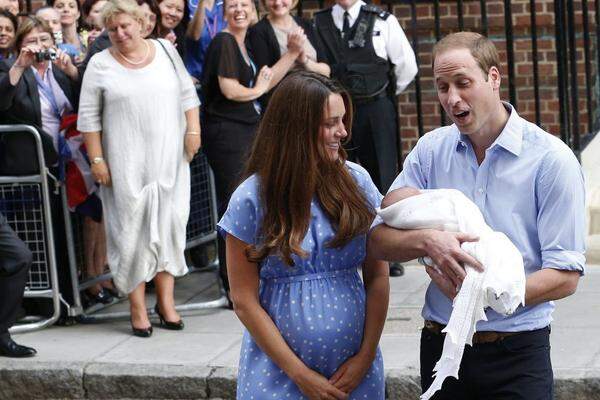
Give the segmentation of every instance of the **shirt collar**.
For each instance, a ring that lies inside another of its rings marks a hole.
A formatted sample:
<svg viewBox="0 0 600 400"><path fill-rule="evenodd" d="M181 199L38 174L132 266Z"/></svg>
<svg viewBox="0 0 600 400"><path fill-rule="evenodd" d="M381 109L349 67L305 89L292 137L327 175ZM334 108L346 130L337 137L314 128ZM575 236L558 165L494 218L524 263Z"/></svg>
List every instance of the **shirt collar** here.
<svg viewBox="0 0 600 400"><path fill-rule="evenodd" d="M350 20L351 22L356 20L357 19L360 12L362 6L366 4L363 0L357 0L351 8L347 10L350 16ZM340 6L336 3L332 8L332 12L341 18L343 18L343 15L346 10L345 10Z"/></svg>
<svg viewBox="0 0 600 400"><path fill-rule="evenodd" d="M43 76L40 76L38 71L33 65L30 67L34 73L35 74L39 76L45 81L49 79L49 75L48 72L52 71L52 62L48 62L48 65L44 72Z"/></svg>
<svg viewBox="0 0 600 400"><path fill-rule="evenodd" d="M522 119L512 105L507 102L502 102L509 113L509 118L504 128L494 142L489 146L492 148L497 145L517 156L521 155L523 136L522 127L523 129ZM457 148L461 147L466 148L467 144L469 141L468 136L461 133L455 125L454 125L458 133Z"/></svg>

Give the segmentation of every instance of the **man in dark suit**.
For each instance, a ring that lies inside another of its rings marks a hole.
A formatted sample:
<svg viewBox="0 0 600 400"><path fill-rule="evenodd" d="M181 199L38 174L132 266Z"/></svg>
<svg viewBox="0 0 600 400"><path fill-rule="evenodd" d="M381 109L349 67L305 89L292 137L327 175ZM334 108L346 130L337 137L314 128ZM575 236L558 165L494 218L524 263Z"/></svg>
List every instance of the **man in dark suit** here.
<svg viewBox="0 0 600 400"><path fill-rule="evenodd" d="M12 339L8 330L15 322L18 310L22 299L29 270L32 260L32 254L24 242L13 231L2 214L0 214L0 356L11 357L29 357L37 354L35 349L17 344Z"/></svg>

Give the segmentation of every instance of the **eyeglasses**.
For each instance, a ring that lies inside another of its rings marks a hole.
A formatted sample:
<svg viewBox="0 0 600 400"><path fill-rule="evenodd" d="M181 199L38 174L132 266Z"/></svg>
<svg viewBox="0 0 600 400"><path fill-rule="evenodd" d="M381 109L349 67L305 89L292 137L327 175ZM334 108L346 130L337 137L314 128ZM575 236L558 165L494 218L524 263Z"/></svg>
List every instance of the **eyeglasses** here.
<svg viewBox="0 0 600 400"><path fill-rule="evenodd" d="M23 46L39 44L41 45L52 44L52 39L50 35L46 34L35 37L32 37L23 42Z"/></svg>

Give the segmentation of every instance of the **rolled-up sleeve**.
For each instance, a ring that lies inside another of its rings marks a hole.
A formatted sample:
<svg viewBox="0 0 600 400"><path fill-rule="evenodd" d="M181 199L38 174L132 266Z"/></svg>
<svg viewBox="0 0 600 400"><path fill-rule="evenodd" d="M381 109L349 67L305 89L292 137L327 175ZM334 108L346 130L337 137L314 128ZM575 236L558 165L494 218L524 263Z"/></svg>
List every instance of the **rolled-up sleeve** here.
<svg viewBox="0 0 600 400"><path fill-rule="evenodd" d="M577 271L583 274L585 267L585 199L584 179L580 165L570 150L565 148L560 151L549 152L543 161L536 185L538 208L538 215L537 224L542 260L542 268L552 268L562 270Z"/></svg>

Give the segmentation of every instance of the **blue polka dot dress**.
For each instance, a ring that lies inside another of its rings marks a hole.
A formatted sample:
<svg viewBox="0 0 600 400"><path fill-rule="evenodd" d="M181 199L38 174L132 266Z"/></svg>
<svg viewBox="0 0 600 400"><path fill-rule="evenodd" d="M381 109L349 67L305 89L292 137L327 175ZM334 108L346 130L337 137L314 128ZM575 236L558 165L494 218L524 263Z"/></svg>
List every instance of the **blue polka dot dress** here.
<svg viewBox="0 0 600 400"><path fill-rule="evenodd" d="M329 248L325 245L335 236L331 224L321 209L317 201L313 200L311 207L312 219L302 245L303 249L310 254L307 258L294 257L295 267L287 266L278 256L268 256L260 265L260 301L290 347L307 366L329 379L344 361L358 352L362 341L365 316L365 290L357 269L365 258L366 235L358 236L342 248ZM284 372L261 351L247 331L245 331L240 356L237 392L237 400L292 399L302 399L306 398ZM252 175L238 187L232 196L227 211L217 226L222 235L231 234L248 244L258 244L260 222L264 213L258 199L258 178ZM378 348L376 358L362 382L348 397L353 400L364 399L374 400L384 399L384 373L382 356ZM365 169L351 162L346 162L347 167L370 203L374 208L379 206L382 198Z"/></svg>

